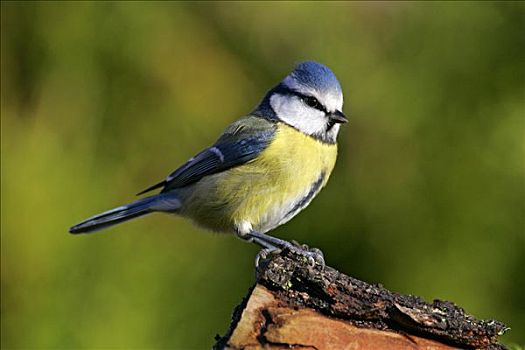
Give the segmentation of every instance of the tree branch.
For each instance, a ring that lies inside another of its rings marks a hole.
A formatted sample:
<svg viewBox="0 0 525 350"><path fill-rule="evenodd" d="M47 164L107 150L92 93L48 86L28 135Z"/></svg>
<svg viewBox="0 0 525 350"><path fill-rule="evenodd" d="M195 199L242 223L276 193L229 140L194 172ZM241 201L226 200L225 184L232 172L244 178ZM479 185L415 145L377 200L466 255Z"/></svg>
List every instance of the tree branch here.
<svg viewBox="0 0 525 350"><path fill-rule="evenodd" d="M419 297L391 292L379 285L372 285L345 275L330 267L311 266L305 257L286 251L264 262L257 270L257 282L239 306L235 310L229 330L224 337L219 337L213 349L276 349L283 348L320 349L444 349L465 348L504 349L496 341L507 329L503 323L493 320L478 320L465 313L463 309L450 302L438 300L428 304Z"/></svg>

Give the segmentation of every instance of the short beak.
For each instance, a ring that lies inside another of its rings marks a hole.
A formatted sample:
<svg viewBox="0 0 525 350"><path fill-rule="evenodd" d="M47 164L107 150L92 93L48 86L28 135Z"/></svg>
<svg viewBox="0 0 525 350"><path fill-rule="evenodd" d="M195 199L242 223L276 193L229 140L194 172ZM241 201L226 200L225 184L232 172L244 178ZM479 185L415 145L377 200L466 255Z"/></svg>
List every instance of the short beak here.
<svg viewBox="0 0 525 350"><path fill-rule="evenodd" d="M330 119L337 123L347 123L348 121L348 120L344 113L338 110L335 110L337 111L331 113L329 116Z"/></svg>

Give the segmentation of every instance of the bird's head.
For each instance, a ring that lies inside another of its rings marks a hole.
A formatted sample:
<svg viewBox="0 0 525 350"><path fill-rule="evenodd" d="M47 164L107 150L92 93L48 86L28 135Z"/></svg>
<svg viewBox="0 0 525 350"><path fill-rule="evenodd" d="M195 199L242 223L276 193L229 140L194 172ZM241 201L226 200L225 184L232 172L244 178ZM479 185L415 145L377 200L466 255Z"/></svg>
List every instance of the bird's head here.
<svg viewBox="0 0 525 350"><path fill-rule="evenodd" d="M263 107L268 112L272 113L273 117L295 128L324 142L335 143L340 124L348 121L342 111L343 101L342 89L334 73L327 67L319 63L311 61L307 61L298 64L293 71L280 82L276 87L269 91L259 108Z"/></svg>

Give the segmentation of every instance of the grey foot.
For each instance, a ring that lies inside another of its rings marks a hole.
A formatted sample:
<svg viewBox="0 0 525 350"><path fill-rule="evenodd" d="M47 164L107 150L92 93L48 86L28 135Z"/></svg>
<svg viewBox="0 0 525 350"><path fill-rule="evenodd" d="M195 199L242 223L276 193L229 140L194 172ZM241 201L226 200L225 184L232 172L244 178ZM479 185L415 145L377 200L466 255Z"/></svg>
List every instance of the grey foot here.
<svg viewBox="0 0 525 350"><path fill-rule="evenodd" d="M254 231L251 231L245 238L257 244L263 248L256 258L256 266L258 266L261 259L266 259L271 254L279 253L282 251L287 250L293 254L305 257L311 266L319 265L324 268L325 264L323 252L316 248L310 248L306 245L302 245L296 242L291 243L287 241L265 234Z"/></svg>
<svg viewBox="0 0 525 350"><path fill-rule="evenodd" d="M283 251L282 250L278 248L272 247L270 248L264 248L260 250L255 259L255 267L258 268L261 261L267 260L267 259L270 255L279 254Z"/></svg>
<svg viewBox="0 0 525 350"><path fill-rule="evenodd" d="M299 244L294 241L293 249L290 250L292 253L303 256L307 258L310 266L320 265L323 269L325 265L324 254L320 249L316 248L310 248L304 244Z"/></svg>

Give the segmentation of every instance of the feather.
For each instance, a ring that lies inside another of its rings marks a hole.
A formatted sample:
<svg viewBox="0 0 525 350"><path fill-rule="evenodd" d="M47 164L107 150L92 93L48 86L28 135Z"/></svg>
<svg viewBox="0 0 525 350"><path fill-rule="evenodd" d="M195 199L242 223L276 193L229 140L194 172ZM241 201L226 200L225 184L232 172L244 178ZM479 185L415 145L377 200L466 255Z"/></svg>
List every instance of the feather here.
<svg viewBox="0 0 525 350"><path fill-rule="evenodd" d="M206 149L195 156L173 172L164 180L140 192L139 195L159 188L164 187L163 192L189 185L198 181L205 176L210 175L227 170L253 160L266 148L273 138L276 129L274 123L255 116L249 116L231 124L213 146Z"/></svg>

